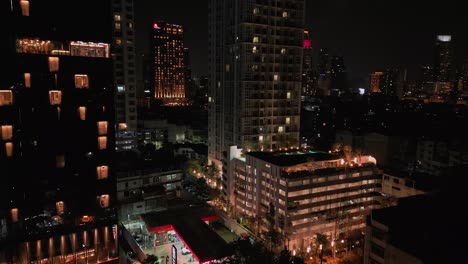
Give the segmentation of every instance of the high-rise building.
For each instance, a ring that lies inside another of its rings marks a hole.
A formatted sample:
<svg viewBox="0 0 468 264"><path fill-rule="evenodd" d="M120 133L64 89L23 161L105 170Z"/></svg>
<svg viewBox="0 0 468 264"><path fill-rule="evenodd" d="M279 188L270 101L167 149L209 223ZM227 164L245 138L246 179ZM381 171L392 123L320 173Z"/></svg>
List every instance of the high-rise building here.
<svg viewBox="0 0 468 264"><path fill-rule="evenodd" d="M136 70L135 47L134 27L133 0L113 0L114 22L114 78L116 85L115 101L116 101L115 107L117 128L116 133L116 150L118 151L135 149L137 145L136 138L137 121L136 98Z"/></svg>
<svg viewBox="0 0 468 264"><path fill-rule="evenodd" d="M450 82L451 73L452 67L452 42L451 44L452 37L449 35L438 35L435 44L435 49L434 72L434 82Z"/></svg>
<svg viewBox="0 0 468 264"><path fill-rule="evenodd" d="M154 97L159 100L163 100L167 104L176 104L185 101L185 84L186 68L184 64L185 59L185 54L183 38L183 27L179 25L167 23L163 21L158 21L153 23L152 28L153 41L154 75Z"/></svg>
<svg viewBox="0 0 468 264"><path fill-rule="evenodd" d="M370 77L370 86L369 88L371 93L376 93L380 92L380 82L383 75L383 72L373 72L372 74L371 72L369 79Z"/></svg>
<svg viewBox="0 0 468 264"><path fill-rule="evenodd" d="M315 95L316 81L315 83L316 78L315 78L312 64L313 50L311 43L312 42L309 33L306 29L304 32L303 51L303 61L302 84L302 96L308 96Z"/></svg>
<svg viewBox="0 0 468 264"><path fill-rule="evenodd" d="M420 88L425 94L431 94L433 93L434 85L434 68L430 66L426 65L421 67Z"/></svg>
<svg viewBox="0 0 468 264"><path fill-rule="evenodd" d="M1 170L0 215L1 232L0 241L0 263L84 262L92 263L118 258L116 216L114 208L115 194L112 157L115 147L114 96L113 65L111 57L111 45L113 37L111 1L94 1L88 0L74 1L70 10L63 8L63 2L58 0L40 1L15 0L0 4L2 10L7 11L3 19L9 23L2 26L3 42L9 44L1 51L3 59L0 64L9 73L0 75L0 166Z"/></svg>
<svg viewBox="0 0 468 264"><path fill-rule="evenodd" d="M324 95L329 95L330 93L330 58L328 53L328 49L324 48L322 48L319 52L318 63L317 67L318 77L318 88L320 93Z"/></svg>
<svg viewBox="0 0 468 264"><path fill-rule="evenodd" d="M189 50L188 48L184 48L184 63L185 69L184 73L185 87L185 95L188 99L189 98L188 94L192 94L194 93L193 88L192 72L191 70L190 55Z"/></svg>
<svg viewBox="0 0 468 264"><path fill-rule="evenodd" d="M304 0L265 1L261 0L221 1L211 0L210 4L209 25L209 68L210 82L209 105L209 159L221 167L222 154L230 144L236 144L247 149L275 149L280 147L295 146L299 143L299 123L304 31Z"/></svg>
<svg viewBox="0 0 468 264"><path fill-rule="evenodd" d="M398 90L400 78L400 70L396 68L390 68L385 70L381 78L380 83L380 90L382 94L389 96L397 96L398 94Z"/></svg>
<svg viewBox="0 0 468 264"><path fill-rule="evenodd" d="M330 63L330 86L331 90L336 91L344 91L348 88L347 85L347 78L346 69L344 64L344 60L343 56L332 56Z"/></svg>

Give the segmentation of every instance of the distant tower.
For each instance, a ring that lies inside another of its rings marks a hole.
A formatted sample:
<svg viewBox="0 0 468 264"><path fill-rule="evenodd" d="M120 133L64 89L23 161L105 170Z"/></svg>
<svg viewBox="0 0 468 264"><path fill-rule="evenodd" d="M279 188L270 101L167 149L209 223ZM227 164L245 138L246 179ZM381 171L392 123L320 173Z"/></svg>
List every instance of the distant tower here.
<svg viewBox="0 0 468 264"><path fill-rule="evenodd" d="M186 69L184 64L185 58L185 54L183 38L183 28L181 25L171 24L161 21L153 22L153 45L154 67L154 86L155 98L162 100L167 104L176 103L185 99L185 81Z"/></svg>
<svg viewBox="0 0 468 264"><path fill-rule="evenodd" d="M452 64L452 50L451 35L438 35L436 40L435 47L434 82L450 82L450 76Z"/></svg>
<svg viewBox="0 0 468 264"><path fill-rule="evenodd" d="M399 82L400 76L400 72L398 69L394 68L390 68L386 70L382 76L380 86L380 90L384 95L391 96L396 96L398 92Z"/></svg>
<svg viewBox="0 0 468 264"><path fill-rule="evenodd" d="M303 62L302 85L302 95L315 95L315 84L314 80L315 78L312 66L313 49L311 43L311 39L309 33L306 29L304 32L303 51Z"/></svg>
<svg viewBox="0 0 468 264"><path fill-rule="evenodd" d="M331 58L330 67L330 78L331 90L336 91L343 91L349 87L347 87L346 78L346 69L344 64L344 60L343 56L334 56Z"/></svg>
<svg viewBox="0 0 468 264"><path fill-rule="evenodd" d="M369 79L370 79L370 83L369 88L371 93L376 93L380 92L380 82L383 75L383 72L373 72L372 74L371 72Z"/></svg>
<svg viewBox="0 0 468 264"><path fill-rule="evenodd" d="M318 77L318 87L320 91L323 95L329 95L330 93L330 80L329 76L330 70L329 58L328 49L324 48L321 48L319 52L318 63L317 67Z"/></svg>

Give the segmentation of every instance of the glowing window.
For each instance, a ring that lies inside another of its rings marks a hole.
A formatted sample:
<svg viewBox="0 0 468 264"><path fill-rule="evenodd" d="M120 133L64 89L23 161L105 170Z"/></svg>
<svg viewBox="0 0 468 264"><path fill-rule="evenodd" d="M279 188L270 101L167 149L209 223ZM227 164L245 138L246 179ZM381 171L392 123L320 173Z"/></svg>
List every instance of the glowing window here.
<svg viewBox="0 0 468 264"><path fill-rule="evenodd" d="M279 79L279 75L275 74L273 77L274 81L278 81Z"/></svg>
<svg viewBox="0 0 468 264"><path fill-rule="evenodd" d="M286 117L286 121L285 119L286 122L285 123L289 125L290 123L290 117Z"/></svg>
<svg viewBox="0 0 468 264"><path fill-rule="evenodd" d="M288 12L286 11L285 10L282 14L283 19L284 18L287 18L288 16Z"/></svg>
<svg viewBox="0 0 468 264"><path fill-rule="evenodd" d="M53 105L59 105L61 104L62 96L62 92L57 90L51 90L53 91L49 91L49 96L50 104Z"/></svg>
<svg viewBox="0 0 468 264"><path fill-rule="evenodd" d="M108 166L102 165L104 166L98 166L97 169L97 179L104 179L108 178Z"/></svg>
<svg viewBox="0 0 468 264"><path fill-rule="evenodd" d="M259 141L262 142L263 140L263 135L260 135L259 137Z"/></svg>
<svg viewBox="0 0 468 264"><path fill-rule="evenodd" d="M12 157L13 153L13 143L11 142L6 142L5 145L5 152L7 157Z"/></svg>
<svg viewBox="0 0 468 264"><path fill-rule="evenodd" d="M98 137L98 148L101 150L103 150L107 148L107 137L105 136L102 136Z"/></svg>
<svg viewBox="0 0 468 264"><path fill-rule="evenodd" d="M75 88L81 89L84 88L89 88L89 80L88 75L84 74L75 74L74 76L75 84Z"/></svg>
<svg viewBox="0 0 468 264"><path fill-rule="evenodd" d="M59 201L57 202L56 203L56 207L57 215L62 215L64 214L65 206L64 202L63 201Z"/></svg>
<svg viewBox="0 0 468 264"><path fill-rule="evenodd" d="M29 1L25 0L21 0L20 2L21 12L23 16L29 16L30 12L29 6L30 7Z"/></svg>
<svg viewBox="0 0 468 264"><path fill-rule="evenodd" d="M11 220L13 223L17 223L18 221L18 208L13 208L10 210L11 216Z"/></svg>
<svg viewBox="0 0 468 264"><path fill-rule="evenodd" d="M57 57L50 57L48 58L49 66L49 71L52 72L57 72L59 69L59 58Z"/></svg>
<svg viewBox="0 0 468 264"><path fill-rule="evenodd" d="M282 56L283 55L286 54L286 48L282 48L281 51Z"/></svg>
<svg viewBox="0 0 468 264"><path fill-rule="evenodd" d="M116 21L120 21L121 20L121 16L117 14L115 15L114 16L114 20Z"/></svg>
<svg viewBox="0 0 468 264"><path fill-rule="evenodd" d="M254 54L258 52L257 47L255 46L253 46L252 50L252 54L253 52Z"/></svg>
<svg viewBox="0 0 468 264"><path fill-rule="evenodd" d="M119 123L118 125L118 129L121 130L126 130L127 128L127 124L125 123Z"/></svg>
<svg viewBox="0 0 468 264"><path fill-rule="evenodd" d="M278 133L283 133L284 131L284 127L283 126L279 126L278 129Z"/></svg>
<svg viewBox="0 0 468 264"><path fill-rule="evenodd" d="M259 43L259 37L253 37L253 43Z"/></svg>
<svg viewBox="0 0 468 264"><path fill-rule="evenodd" d="M115 24L115 29L117 30L121 30L121 24L122 23L118 22L116 23Z"/></svg>
<svg viewBox="0 0 468 264"><path fill-rule="evenodd" d="M98 129L98 133L99 135L103 135L107 134L108 126L108 122L106 121L101 121L97 123Z"/></svg>
<svg viewBox="0 0 468 264"><path fill-rule="evenodd" d="M86 114L87 108L84 106L80 106L79 108L78 106L78 111L80 120L84 120L82 121L86 120Z"/></svg>
<svg viewBox="0 0 468 264"><path fill-rule="evenodd" d="M8 90L0 90L0 106L11 105L13 102L13 96L12 91Z"/></svg>
<svg viewBox="0 0 468 264"><path fill-rule="evenodd" d="M258 13L259 15L259 11L260 11L258 7L257 7L253 9L253 14L257 15Z"/></svg>
<svg viewBox="0 0 468 264"><path fill-rule="evenodd" d="M26 88L30 88L31 86L31 74L29 73L24 73L24 85Z"/></svg>
<svg viewBox="0 0 468 264"><path fill-rule="evenodd" d="M63 155L57 155L56 158L56 167L59 168L64 168L65 166L65 156Z"/></svg>
<svg viewBox="0 0 468 264"><path fill-rule="evenodd" d="M13 127L10 125L5 125L1 126L1 135L3 140L11 140L13 135Z"/></svg>
<svg viewBox="0 0 468 264"><path fill-rule="evenodd" d="M101 208L105 208L109 207L109 203L110 197L108 194L104 194L99 196L98 197L99 204Z"/></svg>
<svg viewBox="0 0 468 264"><path fill-rule="evenodd" d="M230 72L230 64L226 64L226 72Z"/></svg>
<svg viewBox="0 0 468 264"><path fill-rule="evenodd" d="M289 92L287 92L287 94L286 98L289 99L291 98L291 93Z"/></svg>

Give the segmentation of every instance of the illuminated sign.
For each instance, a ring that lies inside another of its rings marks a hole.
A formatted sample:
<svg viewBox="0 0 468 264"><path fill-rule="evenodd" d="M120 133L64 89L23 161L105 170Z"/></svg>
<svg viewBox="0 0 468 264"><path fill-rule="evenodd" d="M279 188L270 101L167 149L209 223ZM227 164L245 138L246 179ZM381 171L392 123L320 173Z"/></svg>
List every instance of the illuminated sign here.
<svg viewBox="0 0 468 264"><path fill-rule="evenodd" d="M153 26L154 29L160 29L159 25L156 23L154 23Z"/></svg>
<svg viewBox="0 0 468 264"><path fill-rule="evenodd" d="M303 43L303 48L306 48L311 47L311 40L304 40Z"/></svg>
<svg viewBox="0 0 468 264"><path fill-rule="evenodd" d="M451 35L438 35L437 38L439 41L446 42L450 42L451 40Z"/></svg>
<svg viewBox="0 0 468 264"><path fill-rule="evenodd" d="M172 264L177 264L177 247L176 249L175 245L172 245Z"/></svg>

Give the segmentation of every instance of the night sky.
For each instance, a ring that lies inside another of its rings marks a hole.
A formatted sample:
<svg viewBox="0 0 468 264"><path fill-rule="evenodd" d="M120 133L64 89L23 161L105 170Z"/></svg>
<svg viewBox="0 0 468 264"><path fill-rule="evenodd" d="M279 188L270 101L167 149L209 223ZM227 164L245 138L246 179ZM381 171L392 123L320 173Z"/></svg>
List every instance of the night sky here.
<svg viewBox="0 0 468 264"><path fill-rule="evenodd" d="M387 67L400 66L409 68L409 78L417 78L418 65L425 64L432 65L434 42L436 34L452 34L452 38L458 63L468 59L468 18L462 16L468 14L468 10L462 8L462 1L450 0L439 1L399 0L306 0L306 26L311 32L313 46L317 52L320 48L328 47L330 55L342 55L350 78L365 78L369 72L381 70ZM190 49L191 55L192 71L194 75L202 75L207 73L208 11L207 1L202 0L192 1L181 0L157 1L135 0L136 31L138 44L137 48L141 51L149 48L149 35L152 19L161 19L171 23L182 24L185 28L185 45Z"/></svg>

